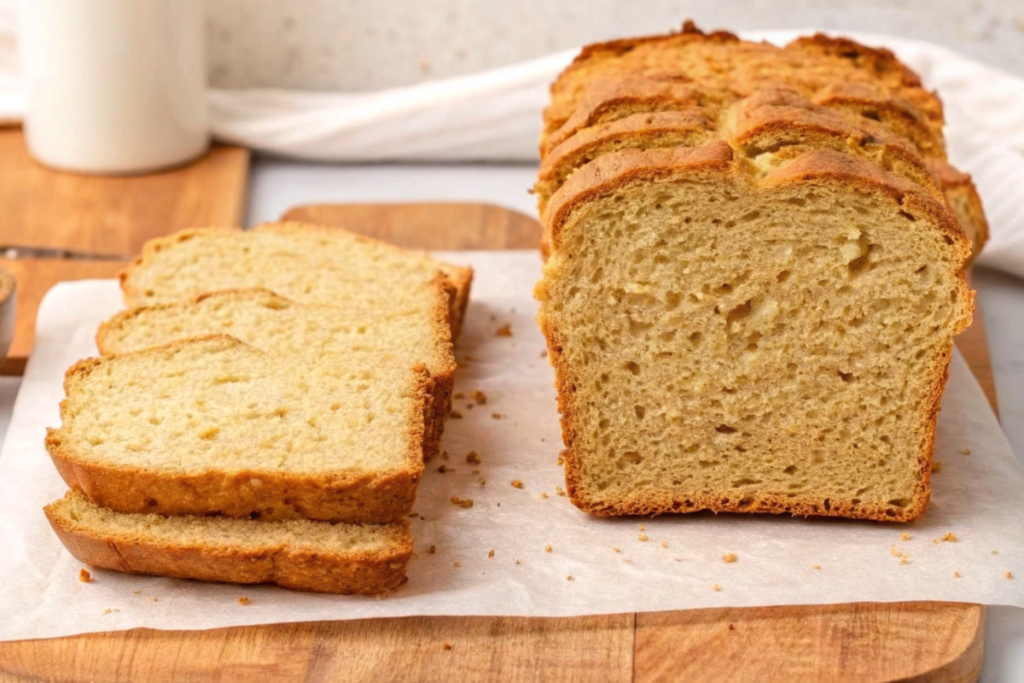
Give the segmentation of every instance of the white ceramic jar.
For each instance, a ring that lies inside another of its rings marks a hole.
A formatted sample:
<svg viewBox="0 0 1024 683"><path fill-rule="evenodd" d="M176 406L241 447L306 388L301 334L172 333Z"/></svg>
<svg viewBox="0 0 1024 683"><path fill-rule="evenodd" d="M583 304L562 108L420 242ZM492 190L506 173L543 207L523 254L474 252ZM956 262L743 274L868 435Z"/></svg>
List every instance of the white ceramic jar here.
<svg viewBox="0 0 1024 683"><path fill-rule="evenodd" d="M206 94L205 0L22 0L19 45L27 102L24 126L29 149L34 158L50 167L75 172L105 174L143 173L184 163L203 154L209 145Z"/></svg>

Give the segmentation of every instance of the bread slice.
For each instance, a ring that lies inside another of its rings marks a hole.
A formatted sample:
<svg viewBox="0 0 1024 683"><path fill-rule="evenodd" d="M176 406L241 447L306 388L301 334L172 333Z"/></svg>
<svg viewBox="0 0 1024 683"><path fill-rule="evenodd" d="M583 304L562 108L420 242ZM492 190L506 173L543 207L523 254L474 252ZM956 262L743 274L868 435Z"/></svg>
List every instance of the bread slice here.
<svg viewBox="0 0 1024 683"><path fill-rule="evenodd" d="M455 367L448 323L448 296L439 281L410 291L401 306L384 307L370 314L329 305L299 304L264 289L228 290L201 295L189 301L124 310L99 326L96 343L102 355L122 354L189 338L226 334L277 357L284 363L324 369L324 376L329 376L336 364L345 368L352 352L373 358L373 367L388 362L407 369L423 365L430 374L427 390L430 397L424 416L423 459L428 460L436 455L450 406ZM333 391L340 395L351 390L343 381Z"/></svg>
<svg viewBox="0 0 1024 683"><path fill-rule="evenodd" d="M167 517L155 514L125 514L97 506L80 493L72 492L44 508L47 518L63 544L74 557L91 566L130 573L245 584L272 583L292 589L332 593L378 595L406 584L405 567L411 556L413 544L407 522L364 525L291 520L271 522L197 516Z"/></svg>
<svg viewBox="0 0 1024 683"><path fill-rule="evenodd" d="M469 296L472 269L442 263L425 254L409 251L336 228L298 223L264 224L250 231L220 228L190 229L147 242L141 255L120 276L127 306L134 307L186 300L207 292L230 289L262 287L300 303L330 305L366 312L391 309L402 305L408 293L433 280L440 271L450 285L450 319L453 339L457 338Z"/></svg>
<svg viewBox="0 0 1024 683"><path fill-rule="evenodd" d="M927 508L935 423L955 336L970 323L974 300L962 272L970 244L947 205L933 192L860 157L820 148L763 167L722 140L698 147L610 152L579 168L552 198L543 220L551 252L535 294L540 302L539 318L556 372L568 490L576 506L598 515L651 514L702 510L785 513L905 521L918 517Z"/></svg>
<svg viewBox="0 0 1024 683"><path fill-rule="evenodd" d="M267 519L297 518L352 522L384 522L397 520L410 511L423 468L424 414L430 407L431 375L423 365L414 367L385 350L351 347L313 366L260 350L226 335L175 342L118 356L80 361L67 372L60 428L49 430L45 444L60 474L72 489L83 491L94 503L123 512L170 514L210 514Z"/></svg>

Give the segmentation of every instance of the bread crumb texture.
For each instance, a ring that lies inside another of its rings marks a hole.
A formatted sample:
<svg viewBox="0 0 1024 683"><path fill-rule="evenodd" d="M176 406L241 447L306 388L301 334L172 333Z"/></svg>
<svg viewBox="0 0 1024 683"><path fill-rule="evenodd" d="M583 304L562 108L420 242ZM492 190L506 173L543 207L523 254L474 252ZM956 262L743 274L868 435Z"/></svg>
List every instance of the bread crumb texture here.
<svg viewBox="0 0 1024 683"><path fill-rule="evenodd" d="M537 185L547 259L535 293L556 379L565 443L565 469L570 497L577 506L596 515L642 515L703 510L836 516L891 521L913 521L927 508L935 421L955 336L970 323L974 298L963 277L971 246L965 230L982 231L983 215L970 186L969 210L948 199L937 168L946 169L940 102L889 53L822 36L800 39L783 48L690 29L677 35L589 47L554 83L546 113Z"/></svg>

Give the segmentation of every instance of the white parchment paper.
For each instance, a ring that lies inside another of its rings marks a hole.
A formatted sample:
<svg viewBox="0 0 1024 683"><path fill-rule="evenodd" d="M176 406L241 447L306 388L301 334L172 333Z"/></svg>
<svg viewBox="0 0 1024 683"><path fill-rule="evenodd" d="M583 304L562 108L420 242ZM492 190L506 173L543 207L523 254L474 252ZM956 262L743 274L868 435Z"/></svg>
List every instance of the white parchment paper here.
<svg viewBox="0 0 1024 683"><path fill-rule="evenodd" d="M561 616L706 607L870 601L943 600L1024 606L1024 478L980 389L960 355L954 357L939 422L936 457L943 467L933 478L933 500L924 518L910 525L775 517L703 514L649 519L598 520L579 511L556 490L564 482L556 459L561 446L551 371L536 327L531 289L541 270L536 252L466 252L441 255L447 260L471 264L477 270L467 322L455 352L460 365L455 390L466 395L454 403L463 418L449 420L442 445L450 459L431 462L420 486L412 526L418 555L409 563L409 585L385 599L303 594L274 587L213 584L94 570L92 584L78 581L80 564L62 548L40 510L66 490L42 446L46 427L57 425L64 370L79 358L96 354L93 337L97 324L121 307L120 291L113 280L60 284L47 295L39 314L37 344L26 371L0 461L0 639L25 639L134 628L197 629L263 623L418 615L506 615ZM470 407L472 390L485 392L487 404ZM474 499L468 510L451 504L452 496ZM471 449L480 454L480 465L465 462ZM512 337L496 336L497 328L511 326ZM953 531L957 542L934 540Z"/></svg>

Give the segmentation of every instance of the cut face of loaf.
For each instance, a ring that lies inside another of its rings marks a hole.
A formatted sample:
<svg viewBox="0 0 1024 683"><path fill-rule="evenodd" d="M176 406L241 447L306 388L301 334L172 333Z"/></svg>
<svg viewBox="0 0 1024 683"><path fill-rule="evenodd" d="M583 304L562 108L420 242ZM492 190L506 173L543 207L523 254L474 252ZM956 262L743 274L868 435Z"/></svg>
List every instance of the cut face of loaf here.
<svg viewBox="0 0 1024 683"><path fill-rule="evenodd" d="M429 373L428 392L431 398L424 417L423 459L427 460L436 455L450 405L455 366L448 322L448 295L440 283L433 283L407 292L404 301L369 313L326 305L302 305L262 289L224 291L205 294L186 302L156 305L123 311L101 325L97 335L97 345L103 355L119 354L191 338L225 334L275 356L285 364L324 369L326 378L336 368L351 367L350 354L371 359L370 369L378 373L386 363L406 368L425 367ZM341 381L333 390L342 396L352 389Z"/></svg>
<svg viewBox="0 0 1024 683"><path fill-rule="evenodd" d="M434 279L439 271L445 276L451 297L450 314L453 339L457 337L468 299L472 270L442 263L425 254L410 251L334 228L296 223L265 224L250 231L217 228L187 230L148 242L139 258L120 276L126 304L133 307L187 300L209 291L261 287L300 303L329 305L366 312L402 306L408 294Z"/></svg>
<svg viewBox="0 0 1024 683"><path fill-rule="evenodd" d="M124 512L156 512L162 514L211 514L269 519L301 517L331 521L382 522L397 520L409 512L423 468L424 416L431 408L431 375L422 364L415 367L392 351L351 346L310 365L223 336L181 341L118 356L81 361L67 372L60 427L49 431L45 444L60 474L72 489L81 490L95 503Z"/></svg>
<svg viewBox="0 0 1024 683"><path fill-rule="evenodd" d="M52 527L72 556L92 566L130 573L245 584L273 583L292 589L332 593L374 595L394 590L406 583L405 568L414 547L407 522L375 525L336 524L298 520L272 522L196 516L166 517L154 514L124 514L94 505L80 493L70 492L44 509Z"/></svg>
<svg viewBox="0 0 1024 683"><path fill-rule="evenodd" d="M552 253L535 292L557 379L568 489L575 505L598 515L651 514L700 510L786 513L903 521L917 518L927 507L935 422L955 335L969 325L974 300L962 273L970 245L946 206L924 188L885 171L869 161L828 150L811 151L763 172L734 157L730 146L721 141L704 147L608 153L578 170L553 197L544 221Z"/></svg>

